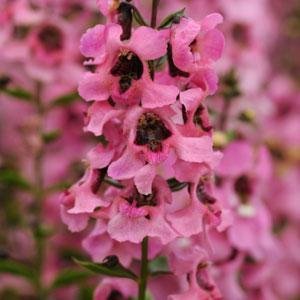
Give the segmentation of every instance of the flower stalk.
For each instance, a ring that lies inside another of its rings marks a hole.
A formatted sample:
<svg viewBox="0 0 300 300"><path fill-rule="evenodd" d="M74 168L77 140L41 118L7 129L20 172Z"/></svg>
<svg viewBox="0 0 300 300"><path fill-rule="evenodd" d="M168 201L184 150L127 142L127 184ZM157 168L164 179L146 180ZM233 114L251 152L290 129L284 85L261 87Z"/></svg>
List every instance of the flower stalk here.
<svg viewBox="0 0 300 300"><path fill-rule="evenodd" d="M148 277L148 237L145 237L142 242L141 247L141 267L140 271L139 290L139 294L138 299L141 300L145 300L146 298L147 283Z"/></svg>

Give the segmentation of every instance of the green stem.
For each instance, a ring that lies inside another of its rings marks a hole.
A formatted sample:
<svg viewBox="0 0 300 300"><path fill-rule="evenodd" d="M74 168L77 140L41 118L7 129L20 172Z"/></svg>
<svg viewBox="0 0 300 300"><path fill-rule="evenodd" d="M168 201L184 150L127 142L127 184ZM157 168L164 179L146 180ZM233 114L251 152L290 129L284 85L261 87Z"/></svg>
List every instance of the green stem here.
<svg viewBox="0 0 300 300"><path fill-rule="evenodd" d="M34 204L33 211L35 218L35 224L33 229L36 243L36 261L37 283L37 298L41 300L46 300L46 295L42 280L43 266L45 251L45 237L41 234L42 214L44 194L43 166L43 162L44 152L43 141L42 143L39 149L37 149L35 155L33 163L34 172L35 198ZM41 98L41 94L42 86L40 82L36 82L34 98L34 103L36 108L36 112L39 120L39 124L37 130L37 134L40 139L42 139L43 130L43 126L42 124L45 113L45 110Z"/></svg>
<svg viewBox="0 0 300 300"><path fill-rule="evenodd" d="M159 2L161 0L153 0L152 4L152 8L151 23L151 27L154 28L156 27L157 14Z"/></svg>
<svg viewBox="0 0 300 300"><path fill-rule="evenodd" d="M138 300L145 300L146 298L147 283L148 277L148 237L145 237L142 242L141 249L141 267L140 272L139 291Z"/></svg>

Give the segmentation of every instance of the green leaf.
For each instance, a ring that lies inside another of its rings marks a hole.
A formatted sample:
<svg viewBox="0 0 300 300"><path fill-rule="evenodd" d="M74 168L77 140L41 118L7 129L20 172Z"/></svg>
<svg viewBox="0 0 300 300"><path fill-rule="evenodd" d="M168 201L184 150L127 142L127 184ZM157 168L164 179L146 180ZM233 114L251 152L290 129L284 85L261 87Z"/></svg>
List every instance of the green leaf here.
<svg viewBox="0 0 300 300"><path fill-rule="evenodd" d="M182 18L184 16L185 8L184 8L180 10L172 14L171 14L164 19L158 27L158 29L163 29L168 28L174 23L179 23L181 17Z"/></svg>
<svg viewBox="0 0 300 300"><path fill-rule="evenodd" d="M93 300L93 295L94 291L92 287L86 287L84 286L80 288L79 293L77 300Z"/></svg>
<svg viewBox="0 0 300 300"><path fill-rule="evenodd" d="M168 272L169 270L168 262L165 256L159 256L153 260L149 263L149 267L152 273L153 272Z"/></svg>
<svg viewBox="0 0 300 300"><path fill-rule="evenodd" d="M51 106L52 107L65 106L69 105L80 98L79 94L76 92L73 92L66 94L54 99L51 102L50 100Z"/></svg>
<svg viewBox="0 0 300 300"><path fill-rule="evenodd" d="M18 188L25 190L26 190L30 189L30 185L17 171L10 169L2 169L4 170L0 170L0 184L3 184L4 186Z"/></svg>
<svg viewBox="0 0 300 300"><path fill-rule="evenodd" d="M30 101L33 97L31 93L21 88L17 87L15 88L7 88L0 90L2 91L6 94L20 100L25 101Z"/></svg>
<svg viewBox="0 0 300 300"><path fill-rule="evenodd" d="M132 12L134 20L136 21L138 25L144 26L148 26L142 15L140 13L137 8L133 6L133 12Z"/></svg>
<svg viewBox="0 0 300 300"><path fill-rule="evenodd" d="M149 263L149 268L151 273L150 273L152 277L156 276L169 275L173 274L173 273L169 271L169 268L167 258L164 256L159 256L157 257Z"/></svg>
<svg viewBox="0 0 300 300"><path fill-rule="evenodd" d="M81 283L85 280L93 276L93 273L89 271L85 271L73 269L66 269L68 270L64 270L60 273L57 276L53 281L51 289L54 289L69 285L71 285L77 283Z"/></svg>
<svg viewBox="0 0 300 300"><path fill-rule="evenodd" d="M29 280L30 281L35 282L36 278L36 276L35 272L26 265L22 264L22 263L11 260L0 260L0 273L7 273L18 276L23 277Z"/></svg>
<svg viewBox="0 0 300 300"><path fill-rule="evenodd" d="M55 141L56 140L61 136L61 132L57 130L53 130L53 131L46 132L42 134L43 141L47 144L48 144Z"/></svg>
<svg viewBox="0 0 300 300"><path fill-rule="evenodd" d="M138 277L130 270L126 268L122 265L119 262L116 256L111 256L115 258L114 262L108 261L107 261L103 263L96 263L89 261L83 261L75 259L74 260L76 263L82 266L95 273L105 275L112 277L116 277L132 279L132 280L137 281ZM110 256L109 259L111 258Z"/></svg>

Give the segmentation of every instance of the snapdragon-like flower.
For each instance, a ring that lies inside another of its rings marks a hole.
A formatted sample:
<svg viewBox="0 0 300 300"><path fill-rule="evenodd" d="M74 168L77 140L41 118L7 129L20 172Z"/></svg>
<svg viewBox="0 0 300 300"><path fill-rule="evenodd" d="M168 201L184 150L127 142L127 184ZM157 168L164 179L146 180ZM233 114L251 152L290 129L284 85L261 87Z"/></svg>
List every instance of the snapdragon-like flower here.
<svg viewBox="0 0 300 300"><path fill-rule="evenodd" d="M137 104L141 102L144 107L151 108L164 106L175 102L179 91L175 86L163 85L156 83L151 80L149 67L147 61L153 60L165 56L167 43L166 34L163 32L143 26L133 31L131 38L126 41L121 41L122 27L116 24L109 25L97 25L86 32L81 41L81 52L90 59L86 62L95 65L96 69L95 73L86 73L80 83L79 90L82 97L88 101L94 100L99 101L104 101L111 97L116 101L126 104Z"/></svg>
<svg viewBox="0 0 300 300"><path fill-rule="evenodd" d="M207 250L209 246L207 235L211 229L224 230L229 224L226 212L216 197L211 185L213 172L221 158L220 152L213 149L212 127L204 100L206 96L216 91L217 79L213 67L214 62L220 58L224 44L223 34L215 28L223 20L219 14L212 14L197 22L180 15L168 24L156 29L152 19L152 28L146 26L134 3L130 1L98 1L98 6L107 19L107 25L97 25L87 30L81 39L80 50L86 58L85 65L91 70L84 74L79 84L79 93L87 101L93 101L85 117L85 130L100 138L101 142L87 154L87 169L83 178L66 192L62 205L62 217L71 230L83 230L89 217L96 219L96 225L82 244L95 261L99 262L109 255L117 255L122 263L129 267L139 258L136 249L137 244L149 241L149 259L164 251L177 262L178 268L172 265L179 288L168 288L169 294L157 292L169 299L219 299L219 293L208 270ZM111 281L105 279L96 290L95 299L125 299L134 296ZM190 239L193 248L189 257L185 258L176 249L176 243L181 238ZM143 278L139 282L139 293L145 293ZM133 28L133 16L144 25ZM199 234L203 236L204 243L195 242ZM145 256L141 263L144 269Z"/></svg>

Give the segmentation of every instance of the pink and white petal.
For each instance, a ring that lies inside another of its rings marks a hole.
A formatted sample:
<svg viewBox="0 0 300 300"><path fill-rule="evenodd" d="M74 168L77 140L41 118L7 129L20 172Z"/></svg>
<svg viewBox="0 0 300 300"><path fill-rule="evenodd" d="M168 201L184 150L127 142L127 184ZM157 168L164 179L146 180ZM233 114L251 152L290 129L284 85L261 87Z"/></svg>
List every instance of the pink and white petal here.
<svg viewBox="0 0 300 300"><path fill-rule="evenodd" d="M139 170L134 178L134 182L136 187L137 187L138 192L142 194L147 195L152 193L152 185L154 178L156 175L156 170L155 166L151 165L152 164L147 164Z"/></svg>
<svg viewBox="0 0 300 300"><path fill-rule="evenodd" d="M87 101L104 101L108 99L110 95L109 88L109 82L107 73L103 74L97 73L89 73L89 72L84 75L79 83L79 86L78 91L81 97L85 99Z"/></svg>
<svg viewBox="0 0 300 300"><path fill-rule="evenodd" d="M105 147L101 144L98 144L98 145L89 151L87 155L87 158L90 164L91 168L96 169L101 169L109 165L114 155L115 151L114 149L109 147Z"/></svg>
<svg viewBox="0 0 300 300"><path fill-rule="evenodd" d="M71 214L91 213L98 207L104 207L109 205L109 203L102 200L99 196L95 195L91 192L87 192L86 189L82 189L77 192L75 200L74 207L67 211Z"/></svg>
<svg viewBox="0 0 300 300"><path fill-rule="evenodd" d="M204 91L200 88L192 88L190 89L189 89L180 93L180 101L185 107L187 111L191 111L198 107L204 98Z"/></svg>
<svg viewBox="0 0 300 300"><path fill-rule="evenodd" d="M192 53L189 45L184 43L174 42L172 45L172 51L173 59L174 63L180 70L188 72L192 71L194 68L194 57Z"/></svg>
<svg viewBox="0 0 300 300"><path fill-rule="evenodd" d="M177 155L183 160L189 162L196 162L200 163L205 162L211 164L213 160L212 140L209 136L197 137L184 137L178 134L172 138L172 143L176 150Z"/></svg>
<svg viewBox="0 0 300 300"><path fill-rule="evenodd" d="M217 91L218 87L218 77L216 73L213 69L205 68L204 69L200 69L196 71L198 72L193 76L192 81L195 85L203 89L208 95L212 95Z"/></svg>
<svg viewBox="0 0 300 300"><path fill-rule="evenodd" d="M165 55L167 48L167 39L166 35L163 31L159 31L145 26L141 26L133 32L132 36L128 45L129 48L135 53L143 60L151 60L156 59Z"/></svg>
<svg viewBox="0 0 300 300"><path fill-rule="evenodd" d="M110 220L108 224L108 232L112 238L120 242L128 241L134 243L141 243L144 237L148 235L150 228L149 220L144 217L130 218L123 214L119 213Z"/></svg>
<svg viewBox="0 0 300 300"><path fill-rule="evenodd" d="M179 43L189 45L193 42L199 33L201 28L200 24L197 23L197 22L190 18L181 18L181 20L179 24L175 26L174 25L174 30L172 30L172 36L173 40L175 43Z"/></svg>
<svg viewBox="0 0 300 300"><path fill-rule="evenodd" d="M217 25L222 23L223 21L223 17L221 14L217 13L213 13L208 15L201 21L201 31L206 31L214 29Z"/></svg>
<svg viewBox="0 0 300 300"><path fill-rule="evenodd" d="M116 117L117 117L122 113L121 110L115 110L112 106L105 102L95 102L90 107L88 111L88 115L87 116L88 122L84 129L86 131L92 132L93 133L97 136L99 136L103 134L103 129L106 123L112 120Z"/></svg>
<svg viewBox="0 0 300 300"><path fill-rule="evenodd" d="M66 207L63 205L61 205L60 210L61 220L62 218L63 223L67 225L68 229L72 232L79 232L83 230L87 227L89 218L87 214L72 214L68 213Z"/></svg>
<svg viewBox="0 0 300 300"><path fill-rule="evenodd" d="M111 250L113 245L113 241L108 234L91 234L85 238L82 242L82 246L87 253L91 256L93 261L98 262L102 262L104 258L108 256L108 255L112 255Z"/></svg>
<svg viewBox="0 0 300 300"><path fill-rule="evenodd" d="M104 58L105 54L106 54L105 45L105 26L103 25L97 25L93 27L88 29L84 34L81 39L80 44L80 50L83 55L87 57L91 57L99 59Z"/></svg>
<svg viewBox="0 0 300 300"><path fill-rule="evenodd" d="M182 18L179 24L175 26L174 30L172 32L171 42L172 48L172 54L175 65L181 70L189 72L193 66L194 58L190 48L190 44L195 40L200 31L200 25L196 22L189 18Z"/></svg>
<svg viewBox="0 0 300 300"><path fill-rule="evenodd" d="M123 44L120 40L120 37L122 33L122 27L118 24L112 23L107 25L106 36L106 42L107 52L109 52L111 56L113 56L117 54L118 51L119 53L121 46L122 48Z"/></svg>
<svg viewBox="0 0 300 300"><path fill-rule="evenodd" d="M165 106L174 103L179 93L179 91L177 87L169 85L164 85L153 82L149 80L150 81L147 80L142 88L143 88L143 92L141 102L142 100L142 106L145 108L156 108Z"/></svg>
<svg viewBox="0 0 300 300"><path fill-rule="evenodd" d="M209 62L211 60L215 61L219 59L221 57L224 47L225 43L225 39L223 34L218 30L214 29L209 31L201 38L201 44L203 45L201 48L201 59L202 59Z"/></svg>
<svg viewBox="0 0 300 300"><path fill-rule="evenodd" d="M148 234L149 237L155 237L159 238L162 244L165 245L175 239L178 235L174 230L167 222L165 218L161 215L158 214L157 216L152 216L151 220L148 222L150 222L150 226Z"/></svg>
<svg viewBox="0 0 300 300"><path fill-rule="evenodd" d="M108 175L113 178L116 179L122 180L123 179L128 179L133 178L140 169L144 166L144 162L136 156L136 155L131 148L127 147L122 156L117 160L111 163L108 169Z"/></svg>
<svg viewBox="0 0 300 300"><path fill-rule="evenodd" d="M171 224L174 229L181 235L179 236L189 237L193 235L198 234L203 231L203 212L201 209L200 205L198 205L193 201L191 201L186 207L175 212L167 215L167 219Z"/></svg>

